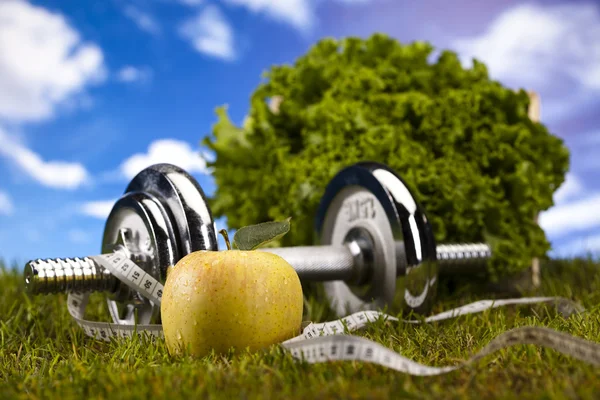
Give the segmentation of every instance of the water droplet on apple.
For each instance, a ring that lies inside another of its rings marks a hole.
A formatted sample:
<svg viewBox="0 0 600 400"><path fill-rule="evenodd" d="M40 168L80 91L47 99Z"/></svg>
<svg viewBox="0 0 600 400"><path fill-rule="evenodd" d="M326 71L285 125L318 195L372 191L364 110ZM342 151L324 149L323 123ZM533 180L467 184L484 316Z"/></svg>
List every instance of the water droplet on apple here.
<svg viewBox="0 0 600 400"><path fill-rule="evenodd" d="M180 331L178 329L177 332L177 339L180 340L182 339L182 336Z"/></svg>
<svg viewBox="0 0 600 400"><path fill-rule="evenodd" d="M193 322L194 327L195 326L197 325L197 321L195 319Z"/></svg>

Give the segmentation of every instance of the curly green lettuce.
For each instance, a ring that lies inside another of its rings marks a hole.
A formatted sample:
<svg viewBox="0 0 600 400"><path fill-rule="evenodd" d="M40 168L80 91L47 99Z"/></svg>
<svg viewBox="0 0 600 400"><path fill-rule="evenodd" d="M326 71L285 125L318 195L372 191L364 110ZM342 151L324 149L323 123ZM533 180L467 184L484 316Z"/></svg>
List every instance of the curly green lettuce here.
<svg viewBox="0 0 600 400"><path fill-rule="evenodd" d="M430 219L438 243L449 242L484 241L490 243L494 254L487 270L492 280L529 268L534 257L542 257L551 249L544 232L534 220L535 215L553 205L552 194L564 181L569 165L569 153L562 140L550 133L544 125L531 121L527 113L530 98L524 90L516 92L491 79L484 64L475 60L472 68L463 68L455 52L445 51L434 61L428 60L434 49L429 43L402 44L382 34L376 34L367 39L354 38L321 40L293 65L273 66L252 96L249 116L241 128L230 122L225 106L217 109L218 120L203 144L215 152L215 160L208 165L213 168L216 187L210 206L217 217L226 216L231 228L291 217L296 221L290 232L272 245L305 245L313 243L314 214L327 183L343 167L364 160L378 161L388 165L404 178ZM271 110L266 101L276 96L284 98L276 113Z"/></svg>

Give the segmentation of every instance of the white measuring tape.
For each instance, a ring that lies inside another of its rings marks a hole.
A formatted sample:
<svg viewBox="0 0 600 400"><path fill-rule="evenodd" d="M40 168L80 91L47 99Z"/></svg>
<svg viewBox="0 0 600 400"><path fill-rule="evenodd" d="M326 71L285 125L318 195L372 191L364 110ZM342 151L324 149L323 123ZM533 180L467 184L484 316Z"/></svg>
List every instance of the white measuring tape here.
<svg viewBox="0 0 600 400"><path fill-rule="evenodd" d="M145 296L155 305L160 305L164 288L162 284L129 259L123 252L117 251L113 253L90 257L109 271L123 283ZM89 293L70 292L67 299L68 310L70 314L87 335L97 339L109 341L111 337L130 337L136 332L146 332L157 337L163 337L162 325L157 324L141 325L119 324L83 320L84 314L89 298ZM114 320L118 320L117 316L112 316Z"/></svg>
<svg viewBox="0 0 600 400"><path fill-rule="evenodd" d="M534 344L552 349L593 365L600 366L600 343L589 341L547 328L539 327L523 327L510 330L496 337L482 350L459 365L443 367L432 367L415 362L377 343L364 338L346 334L360 329L379 319L416 324L440 321L508 305L552 302L563 315L585 311L582 307L568 299L557 297L532 297L528 298L479 301L428 317L422 320L402 320L378 311L362 311L334 321L308 324L300 335L280 344L296 358L311 363L316 363L340 360L362 361L378 364L388 368L415 376L428 376L444 374L461 368L481 358L502 348L520 344ZM137 332L144 332L156 337L163 337L162 326L157 324L143 325L117 324L84 320L84 312L90 294L70 292L68 296L68 310L71 315L88 336L101 340L110 341L112 337L130 337ZM134 263L121 252L91 257L97 262L112 273L123 283L147 297L153 304L160 305L164 286Z"/></svg>

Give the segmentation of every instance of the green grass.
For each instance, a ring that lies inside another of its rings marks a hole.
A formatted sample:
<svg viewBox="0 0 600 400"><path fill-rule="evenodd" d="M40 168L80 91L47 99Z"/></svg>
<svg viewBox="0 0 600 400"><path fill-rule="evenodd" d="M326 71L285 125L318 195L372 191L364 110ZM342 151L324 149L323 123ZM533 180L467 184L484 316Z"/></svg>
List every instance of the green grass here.
<svg viewBox="0 0 600 400"><path fill-rule="evenodd" d="M413 377L367 363L344 362L310 365L295 361L277 345L253 354L241 352L219 357L213 356L198 360L187 358L174 359L168 355L163 341L152 342L140 337L108 343L91 340L72 322L66 310L65 295L30 297L23 292L20 269L0 267L0 398L143 398L275 398L279 399L364 398L598 398L600 391L600 369L550 350L531 345L520 345L499 351L466 368L438 377ZM543 305L500 308L443 322L418 326L407 324L378 322L358 334L379 342L418 362L435 366L455 365L484 347L492 338L511 328L528 325L545 326L596 342L600 341L600 265L591 260L555 261L543 264L543 287L536 294L563 296L578 301L588 309L587 313L564 319L550 307ZM464 290L441 296L434 313L483 298L492 298L489 294ZM305 318L315 321L332 319L329 311L312 299ZM90 314L99 318L107 317L97 297Z"/></svg>

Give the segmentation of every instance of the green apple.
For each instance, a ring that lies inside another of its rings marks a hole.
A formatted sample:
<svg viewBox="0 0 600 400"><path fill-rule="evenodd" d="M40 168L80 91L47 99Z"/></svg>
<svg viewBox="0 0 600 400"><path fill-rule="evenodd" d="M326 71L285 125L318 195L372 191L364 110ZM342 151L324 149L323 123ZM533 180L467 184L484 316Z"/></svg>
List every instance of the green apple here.
<svg viewBox="0 0 600 400"><path fill-rule="evenodd" d="M161 306L163 330L166 344L170 354L181 354L187 349L191 355L201 357L213 350L217 353L227 352L230 348L258 350L283 341L299 334L303 316L303 295L299 277L291 265L278 255L254 250L231 250L226 237L229 249L224 251L196 251L182 258L169 273L165 284ZM239 242L250 248L255 248L257 242L264 243L264 238L254 230L251 243L240 238Z"/></svg>

